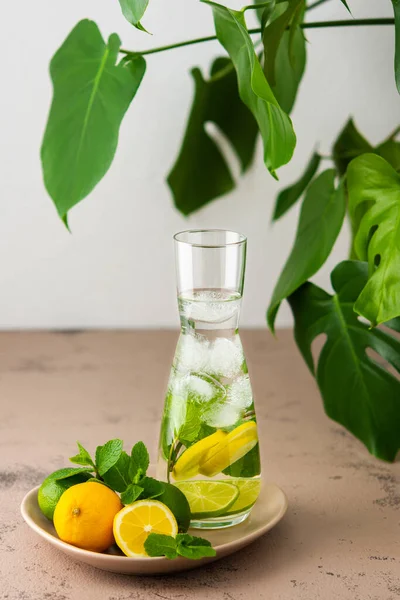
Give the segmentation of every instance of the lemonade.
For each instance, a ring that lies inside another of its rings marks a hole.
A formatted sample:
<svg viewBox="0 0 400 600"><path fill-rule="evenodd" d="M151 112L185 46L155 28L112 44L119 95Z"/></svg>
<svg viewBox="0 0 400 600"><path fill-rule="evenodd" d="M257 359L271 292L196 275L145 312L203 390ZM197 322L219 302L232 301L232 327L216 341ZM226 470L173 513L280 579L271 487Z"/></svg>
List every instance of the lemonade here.
<svg viewBox="0 0 400 600"><path fill-rule="evenodd" d="M202 289L187 293L181 293L178 300L181 323L181 331L171 371L161 428L157 477L176 484L185 494L192 510L192 526L208 528L229 526L242 521L247 517L258 495L260 487L260 460L256 420L253 397L248 371L238 331L241 297L239 293L221 289Z"/></svg>

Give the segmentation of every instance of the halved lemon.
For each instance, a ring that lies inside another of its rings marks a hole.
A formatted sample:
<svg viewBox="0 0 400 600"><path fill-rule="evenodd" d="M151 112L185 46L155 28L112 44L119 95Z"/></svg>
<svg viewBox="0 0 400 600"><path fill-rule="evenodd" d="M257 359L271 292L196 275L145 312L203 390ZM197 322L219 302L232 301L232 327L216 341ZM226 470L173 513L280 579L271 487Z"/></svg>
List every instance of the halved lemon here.
<svg viewBox="0 0 400 600"><path fill-rule="evenodd" d="M257 427L255 421L249 421L237 427L224 437L218 444L211 447L200 459L199 472L205 476L212 477L221 472L228 467L247 454L258 442Z"/></svg>
<svg viewBox="0 0 400 600"><path fill-rule="evenodd" d="M239 490L236 485L229 482L196 480L181 482L175 484L185 495L189 503L191 512L192 519L211 518L224 515L236 501L239 496Z"/></svg>
<svg viewBox="0 0 400 600"><path fill-rule="evenodd" d="M154 533L176 536L178 532L178 526L175 517L169 508L161 502L154 500L140 500L122 509L114 518L113 530L116 543L125 555L130 557L141 556L147 556L144 548L144 544L149 534Z"/></svg>
<svg viewBox="0 0 400 600"><path fill-rule="evenodd" d="M216 432L208 436L197 442L184 451L175 464L172 474L175 480L177 481L189 479L198 474L200 461L206 452L223 441L228 434L218 429Z"/></svg>

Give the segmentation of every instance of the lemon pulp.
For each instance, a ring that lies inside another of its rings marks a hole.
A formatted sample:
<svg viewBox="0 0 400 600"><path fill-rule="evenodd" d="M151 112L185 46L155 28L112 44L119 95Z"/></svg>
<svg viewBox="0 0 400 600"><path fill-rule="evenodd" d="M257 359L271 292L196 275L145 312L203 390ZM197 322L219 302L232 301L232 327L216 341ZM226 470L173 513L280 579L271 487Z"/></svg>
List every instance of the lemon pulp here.
<svg viewBox="0 0 400 600"><path fill-rule="evenodd" d="M125 507L115 516L113 528L115 540L117 544L126 556L147 556L144 548L144 544L147 538L150 533L156 533L168 535L175 537L178 532L178 526L175 517L169 508L162 503L156 500L141 500Z"/></svg>

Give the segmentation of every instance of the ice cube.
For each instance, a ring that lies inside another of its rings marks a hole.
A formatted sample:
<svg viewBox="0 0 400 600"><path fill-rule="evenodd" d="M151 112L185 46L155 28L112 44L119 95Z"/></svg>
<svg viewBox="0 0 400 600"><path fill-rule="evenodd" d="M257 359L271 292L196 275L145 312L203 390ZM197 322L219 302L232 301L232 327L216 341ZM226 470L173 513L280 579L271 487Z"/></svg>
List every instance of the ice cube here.
<svg viewBox="0 0 400 600"><path fill-rule="evenodd" d="M228 389L228 401L231 405L236 407L240 409L244 409L250 407L253 401L253 398L250 380L248 375L244 375L234 381Z"/></svg>
<svg viewBox="0 0 400 600"><path fill-rule="evenodd" d="M218 391L212 383L196 375L189 375L186 379L186 385L187 393L193 397L195 401L202 403L206 403L210 401L218 392Z"/></svg>
<svg viewBox="0 0 400 600"><path fill-rule="evenodd" d="M243 350L240 341L232 341L226 338L217 338L212 344L208 354L209 354L209 370L220 376L228 378L232 378L240 372L244 357Z"/></svg>
<svg viewBox="0 0 400 600"><path fill-rule="evenodd" d="M180 371L188 372L192 371L197 372L206 370L209 356L209 341L200 336L188 335L182 335L179 341L175 358L175 366Z"/></svg>
<svg viewBox="0 0 400 600"><path fill-rule="evenodd" d="M211 408L203 415L203 419L206 424L210 426L219 428L228 427L235 424L239 419L241 415L240 409L230 404L217 404Z"/></svg>

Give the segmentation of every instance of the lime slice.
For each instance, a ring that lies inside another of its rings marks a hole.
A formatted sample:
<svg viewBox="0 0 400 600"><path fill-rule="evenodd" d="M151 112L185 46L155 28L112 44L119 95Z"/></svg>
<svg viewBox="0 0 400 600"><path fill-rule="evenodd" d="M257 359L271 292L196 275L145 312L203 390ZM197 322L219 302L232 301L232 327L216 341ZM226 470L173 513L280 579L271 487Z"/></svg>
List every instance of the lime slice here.
<svg viewBox="0 0 400 600"><path fill-rule="evenodd" d="M257 480L251 479L235 479L234 484L238 487L240 495L239 496L233 505L229 508L229 512L226 514L231 514L235 513L242 512L252 507L256 501L259 495L261 487L261 482L258 478Z"/></svg>
<svg viewBox="0 0 400 600"><path fill-rule="evenodd" d="M235 484L224 482L217 482L198 480L200 481L191 481L181 482L174 484L185 494L190 506L192 519L197 519L217 517L225 514L236 501L239 496L239 489Z"/></svg>

